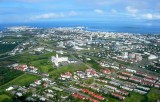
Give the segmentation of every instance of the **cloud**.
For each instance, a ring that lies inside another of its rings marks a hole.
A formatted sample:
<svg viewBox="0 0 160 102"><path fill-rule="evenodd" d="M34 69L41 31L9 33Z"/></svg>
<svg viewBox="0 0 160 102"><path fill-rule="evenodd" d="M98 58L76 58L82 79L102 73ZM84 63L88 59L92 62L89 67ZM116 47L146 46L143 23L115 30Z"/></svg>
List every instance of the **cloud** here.
<svg viewBox="0 0 160 102"><path fill-rule="evenodd" d="M111 12L114 13L118 13L118 11L114 9L112 9Z"/></svg>
<svg viewBox="0 0 160 102"><path fill-rule="evenodd" d="M78 13L74 11L70 11L68 14L68 16L77 16L78 14Z"/></svg>
<svg viewBox="0 0 160 102"><path fill-rule="evenodd" d="M32 20L43 19L56 19L61 18L70 17L78 15L78 13L74 11L71 11L66 13L62 12L58 13L52 13L54 12L50 13L47 13L34 16L33 15L30 19Z"/></svg>
<svg viewBox="0 0 160 102"><path fill-rule="evenodd" d="M160 19L160 14L155 14L154 17L158 19Z"/></svg>
<svg viewBox="0 0 160 102"><path fill-rule="evenodd" d="M46 2L59 1L57 0L7 0L9 1L5 0L0 0L0 2L17 2L30 3L35 3Z"/></svg>
<svg viewBox="0 0 160 102"><path fill-rule="evenodd" d="M136 14L139 10L129 6L126 7L127 12L131 13L132 14Z"/></svg>
<svg viewBox="0 0 160 102"><path fill-rule="evenodd" d="M134 17L135 19L146 19L146 20L154 20L154 19L160 19L160 14L155 12L155 13L145 13L145 12L150 12L150 11L146 11L146 10L140 10L132 7L134 7L128 6L126 7L127 12L129 12L132 17ZM144 11L145 11L145 12Z"/></svg>
<svg viewBox="0 0 160 102"><path fill-rule="evenodd" d="M64 16L64 14L62 13L46 13L44 14L43 14L31 17L32 20L39 19L50 19L59 18L63 18Z"/></svg>
<svg viewBox="0 0 160 102"><path fill-rule="evenodd" d="M160 19L160 14L156 14L146 13L148 14L144 14L143 13L142 18L150 20L153 19Z"/></svg>
<svg viewBox="0 0 160 102"><path fill-rule="evenodd" d="M141 22L154 20L158 19L159 21L160 17L160 2L157 1L159 0L68 0L70 1L65 0L59 1L61 0L0 0L0 6L1 4L0 11L1 17L0 21L6 22L8 20L2 20L5 19L11 19L16 22L18 21L22 21L22 23L25 19L30 20L31 17L31 21L34 20L47 20L58 19L62 20L63 19L78 20L92 18L90 19L97 20L102 19L107 20L105 19L126 20L130 21L134 20L138 22L142 20ZM19 18L18 19L13 16L19 16Z"/></svg>
<svg viewBox="0 0 160 102"><path fill-rule="evenodd" d="M104 11L100 9L95 9L94 12L98 14L104 14Z"/></svg>
<svg viewBox="0 0 160 102"><path fill-rule="evenodd" d="M143 14L142 17L148 19L153 19L153 15L149 13L145 14Z"/></svg>

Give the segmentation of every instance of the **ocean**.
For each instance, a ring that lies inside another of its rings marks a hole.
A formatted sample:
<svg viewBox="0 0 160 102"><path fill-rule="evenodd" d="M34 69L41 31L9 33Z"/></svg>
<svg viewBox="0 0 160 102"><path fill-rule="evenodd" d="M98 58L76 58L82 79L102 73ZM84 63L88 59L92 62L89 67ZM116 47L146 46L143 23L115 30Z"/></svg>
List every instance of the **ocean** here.
<svg viewBox="0 0 160 102"><path fill-rule="evenodd" d="M1 31L6 29L7 27L18 26L26 26L42 28L47 28L64 27L73 27L82 26L86 28L86 30L91 31L96 31L113 32L123 32L127 33L142 34L160 34L160 26L146 25L131 24L133 25L129 24L115 24L100 22L77 22L63 21L65 22L61 21L56 21L54 22L40 22L24 23L14 23L4 24L0 24L0 29Z"/></svg>

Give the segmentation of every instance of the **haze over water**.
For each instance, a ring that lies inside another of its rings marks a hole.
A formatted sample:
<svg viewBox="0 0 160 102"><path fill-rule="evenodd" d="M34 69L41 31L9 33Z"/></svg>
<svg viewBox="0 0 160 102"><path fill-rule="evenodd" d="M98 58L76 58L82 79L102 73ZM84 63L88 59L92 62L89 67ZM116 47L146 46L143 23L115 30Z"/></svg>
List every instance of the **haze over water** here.
<svg viewBox="0 0 160 102"><path fill-rule="evenodd" d="M106 23L102 22L84 22L68 21L57 21L53 22L41 22L25 23L14 23L4 24L0 24L0 30L3 30L8 27L17 26L26 26L42 28L47 28L64 27L76 27L80 26L85 27L85 30L92 31L97 31L114 32L125 32L132 33L149 34L160 34L160 28L157 24L157 26L153 25L134 24L135 25L127 24L115 24L104 22Z"/></svg>

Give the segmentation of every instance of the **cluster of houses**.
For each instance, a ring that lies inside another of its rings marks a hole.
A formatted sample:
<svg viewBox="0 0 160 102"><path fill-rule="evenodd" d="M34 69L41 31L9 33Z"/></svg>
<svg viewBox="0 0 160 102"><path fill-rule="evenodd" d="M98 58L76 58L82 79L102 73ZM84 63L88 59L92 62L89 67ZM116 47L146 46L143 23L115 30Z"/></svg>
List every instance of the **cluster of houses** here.
<svg viewBox="0 0 160 102"><path fill-rule="evenodd" d="M75 80L87 78L95 77L99 77L99 75L95 69L89 68L84 71L86 72L81 71L77 71L72 74L73 73L67 72L61 74L59 79L64 80L69 80L74 79Z"/></svg>
<svg viewBox="0 0 160 102"><path fill-rule="evenodd" d="M0 44L16 44L17 42L4 41L0 41Z"/></svg>
<svg viewBox="0 0 160 102"><path fill-rule="evenodd" d="M28 91L26 87L25 86L21 86L13 85L9 87L5 90L11 93L13 95L18 96L16 97L21 97L27 93Z"/></svg>
<svg viewBox="0 0 160 102"><path fill-rule="evenodd" d="M130 72L123 72L119 75L118 73L117 77L125 82L130 83L128 84L124 84L122 87L122 85L120 86L121 88L129 91L133 91L138 93L141 94L147 94L147 93L150 89L151 87L155 87L160 88L159 83L158 77L153 75L151 75L141 72L132 73Z"/></svg>
<svg viewBox="0 0 160 102"><path fill-rule="evenodd" d="M129 95L129 94L128 90L120 88L121 87L117 87L121 84L119 84L116 88L115 84L116 86L116 82L108 81L106 80L96 79L95 78L96 82L95 82L91 84L79 83L75 84L79 86L83 88L81 89L83 93L88 94L93 94L95 93L89 90L89 89L93 90L99 93L110 94L113 96L114 96L120 99L125 99L125 97ZM100 100L104 100L104 97L98 94L97 96L98 98L96 99ZM104 83L104 84L97 83L96 81Z"/></svg>
<svg viewBox="0 0 160 102"><path fill-rule="evenodd" d="M28 66L24 64L16 64L18 63L11 65L11 68L22 71L27 72L36 73L37 75L38 71L38 67L37 69L35 66Z"/></svg>
<svg viewBox="0 0 160 102"><path fill-rule="evenodd" d="M32 41L28 42L29 41L25 42L19 45L10 52L9 55L14 55L18 53L20 53L25 50L34 46L33 45L34 43Z"/></svg>
<svg viewBox="0 0 160 102"><path fill-rule="evenodd" d="M87 89L81 89L82 92L90 95L95 98L100 100L104 100L105 98L104 97L93 92Z"/></svg>
<svg viewBox="0 0 160 102"><path fill-rule="evenodd" d="M89 84L76 83L76 85L81 87L82 88L77 87L79 88L76 88L78 92L77 93L74 93L74 97L82 100L86 99L84 100L89 100L91 102L98 102L103 101L108 99L98 93L91 91L90 89L94 90L98 92L98 88L97 90L98 87L96 87L96 84L88 85ZM76 94L76 97L75 95Z"/></svg>
<svg viewBox="0 0 160 102"><path fill-rule="evenodd" d="M91 89L98 92L100 91L100 86L97 86L95 83L89 84L78 82L77 81L76 85L82 87L82 88L86 88Z"/></svg>
<svg viewBox="0 0 160 102"><path fill-rule="evenodd" d="M151 87L154 86L155 87L160 88L160 84L159 81L160 83L159 77L158 77L154 75L147 74L143 72L138 72L135 74L140 75L144 78L139 78L139 82L144 85Z"/></svg>
<svg viewBox="0 0 160 102"><path fill-rule="evenodd" d="M57 83L53 81L48 78L45 77L39 80L36 80L28 86L23 86L13 85L7 88L6 91L10 93L16 97L18 97L16 98L25 97L25 100L28 101L39 101L43 102L50 101L56 101L57 99L57 94L58 92L62 92L64 90L58 86ZM68 96L64 94L62 94L58 97L61 99L62 99L62 100L67 98ZM64 97L61 97L62 96Z"/></svg>
<svg viewBox="0 0 160 102"><path fill-rule="evenodd" d="M137 54L135 58L130 58L130 57L128 57L128 55L123 55L123 56L112 56L112 58L120 61L127 62L127 63L131 63L132 64L133 63L139 62L142 61L143 58L141 54ZM131 53L132 54L132 53ZM127 57L126 57L127 56Z"/></svg>
<svg viewBox="0 0 160 102"><path fill-rule="evenodd" d="M38 54L36 55L41 54L42 54L46 52L53 52L53 49L49 48L45 46L44 48L44 46L40 46L40 47L35 48L28 53L33 54Z"/></svg>
<svg viewBox="0 0 160 102"><path fill-rule="evenodd" d="M82 100L86 99L86 97L77 93L73 93L72 96L79 99L84 99Z"/></svg>
<svg viewBox="0 0 160 102"><path fill-rule="evenodd" d="M128 54L128 52L123 52L122 56L120 56L117 54L116 54L113 52L109 54L103 51L101 52L93 52L85 53L88 55L92 57L105 58L110 58L125 62L130 63L135 63L141 61L143 59L141 54L139 53L135 53L133 52ZM111 65L107 64L106 64L102 62L103 63L100 63L102 67L108 67Z"/></svg>
<svg viewBox="0 0 160 102"><path fill-rule="evenodd" d="M99 65L105 68L109 68L116 69L124 68L124 67L117 63L109 63L105 61L102 61L97 63L101 64Z"/></svg>
<svg viewBox="0 0 160 102"><path fill-rule="evenodd" d="M77 71L72 74L73 73L68 72L61 74L61 79L64 78L63 80L69 79L72 80L72 79L76 80L81 79L88 80L88 78L90 78L94 77L94 83L90 84L81 83L75 84L83 88L82 92L86 94L87 93L88 95L88 89L91 89L101 93L107 94L111 94L112 96L117 98L121 100L123 100L128 96L130 92L134 91L135 92L143 95L148 93L149 92L151 87L155 87L160 88L160 81L158 77L150 74L145 74L147 73L137 71L132 69L127 68L123 71L116 74L116 76L111 76L112 71L108 68L104 68L100 69L100 72L90 68L87 68L85 72L81 71ZM102 74L106 74L105 78L101 78L102 76Z"/></svg>
<svg viewBox="0 0 160 102"><path fill-rule="evenodd" d="M90 52L86 53L86 55L94 57L103 58L108 57L106 52L104 51L100 51L102 52Z"/></svg>
<svg viewBox="0 0 160 102"><path fill-rule="evenodd" d="M91 102L101 102L97 100L92 98L81 95L77 93L73 93L72 96L79 99L84 100L89 100Z"/></svg>

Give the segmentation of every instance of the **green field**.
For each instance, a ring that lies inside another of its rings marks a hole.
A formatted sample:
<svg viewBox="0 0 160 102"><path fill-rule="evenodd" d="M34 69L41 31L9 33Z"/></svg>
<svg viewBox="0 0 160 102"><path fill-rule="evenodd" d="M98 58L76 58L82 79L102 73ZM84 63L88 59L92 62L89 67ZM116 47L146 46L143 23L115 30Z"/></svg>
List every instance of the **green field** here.
<svg viewBox="0 0 160 102"><path fill-rule="evenodd" d="M17 55L13 57L12 57L9 59L17 62L20 63L24 63L28 64L33 61L46 58L46 57L38 55L34 55L27 53L22 53L24 54Z"/></svg>
<svg viewBox="0 0 160 102"><path fill-rule="evenodd" d="M11 57L1 60L0 61L0 65L7 65L13 63L25 64L34 66L38 68L40 72L45 72L45 73L51 70L52 68L53 70L53 64L51 62L51 56L55 55L55 52L48 52L50 53L46 53L39 55L35 55L27 53L20 54L15 56Z"/></svg>
<svg viewBox="0 0 160 102"><path fill-rule="evenodd" d="M27 35L27 36L18 37L14 36L7 36L0 38L1 41L12 42L22 42L26 40L28 38L26 37L31 35Z"/></svg>
<svg viewBox="0 0 160 102"><path fill-rule="evenodd" d="M146 97L143 95L141 95L137 93L131 92L131 95L129 97L125 97L127 98L123 101L126 102L146 102Z"/></svg>
<svg viewBox="0 0 160 102"><path fill-rule="evenodd" d="M21 86L28 85L33 82L37 79L40 79L40 76L38 76L30 74L24 74L20 76L5 84L1 86L0 85L0 89L5 89L12 85L20 85Z"/></svg>
<svg viewBox="0 0 160 102"><path fill-rule="evenodd" d="M41 71L39 72L43 72L46 73L53 69L53 64L51 63L52 62L48 60L50 59L43 59L41 60L36 60L31 62L30 64L36 67Z"/></svg>
<svg viewBox="0 0 160 102"><path fill-rule="evenodd" d="M108 98L107 96L108 102L123 102L117 99L115 99L109 96Z"/></svg>
<svg viewBox="0 0 160 102"><path fill-rule="evenodd" d="M147 95L148 101L151 102L157 102L158 98L160 101L160 89L154 88L153 87Z"/></svg>
<svg viewBox="0 0 160 102"><path fill-rule="evenodd" d="M87 63L88 65L97 70L100 70L101 67L100 66L96 61L92 59L93 60L87 61Z"/></svg>
<svg viewBox="0 0 160 102"><path fill-rule="evenodd" d="M12 98L5 94L1 94L3 95L0 95L0 102L12 102Z"/></svg>
<svg viewBox="0 0 160 102"><path fill-rule="evenodd" d="M29 63L33 61L45 59L50 59L51 57L51 56L55 55L55 52L46 53L38 55L34 55L26 52L26 53L21 54L11 57L5 60L15 61L21 63Z"/></svg>
<svg viewBox="0 0 160 102"><path fill-rule="evenodd" d="M4 67L0 67L0 85L2 85L10 81L19 76L23 74L23 72L21 71L11 69Z"/></svg>
<svg viewBox="0 0 160 102"><path fill-rule="evenodd" d="M79 70L85 71L84 70L88 68L86 66L82 64L81 65L73 64L69 64L71 65L61 67L61 68L54 69L53 71L49 72L49 74L50 74L52 78L58 78L61 73L68 72L73 72Z"/></svg>
<svg viewBox="0 0 160 102"><path fill-rule="evenodd" d="M0 44L0 54L5 53L14 49L18 44Z"/></svg>
<svg viewBox="0 0 160 102"><path fill-rule="evenodd" d="M6 37L2 37L1 36L0 41L5 42L9 42L6 44L1 44L0 42L0 54L5 53L12 50L20 43L26 40L27 38L28 37L23 37L9 36L4 36ZM10 43L15 42L15 44L12 44Z"/></svg>

